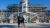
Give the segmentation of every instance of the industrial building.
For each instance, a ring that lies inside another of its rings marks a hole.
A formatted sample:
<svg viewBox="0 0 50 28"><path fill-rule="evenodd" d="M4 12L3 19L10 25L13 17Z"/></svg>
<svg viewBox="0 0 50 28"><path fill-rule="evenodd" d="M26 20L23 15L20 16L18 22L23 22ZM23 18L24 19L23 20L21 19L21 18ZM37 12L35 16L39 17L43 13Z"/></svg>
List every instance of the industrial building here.
<svg viewBox="0 0 50 28"><path fill-rule="evenodd" d="M14 9L13 11L13 8L10 12L10 10L6 10L0 11L0 15L2 15L0 17L3 17L1 18L0 19L3 20L6 20L7 23L7 20L10 20L9 23L17 23L17 17L19 14L19 12L22 16L23 14L24 19L25 17L25 22L27 23L31 23L29 22L34 23L42 23L46 22L49 23L49 20L47 14L48 16L47 12L48 14L47 6L45 6L38 4L34 4L30 5L29 3L28 10L27 12L23 12L23 13L19 11L21 11L20 7L17 3L16 6L17 4L16 8L18 9ZM30 18L32 21L29 21ZM0 20L0 22L1 22L1 21ZM3 21L3 22L4 22L5 21Z"/></svg>

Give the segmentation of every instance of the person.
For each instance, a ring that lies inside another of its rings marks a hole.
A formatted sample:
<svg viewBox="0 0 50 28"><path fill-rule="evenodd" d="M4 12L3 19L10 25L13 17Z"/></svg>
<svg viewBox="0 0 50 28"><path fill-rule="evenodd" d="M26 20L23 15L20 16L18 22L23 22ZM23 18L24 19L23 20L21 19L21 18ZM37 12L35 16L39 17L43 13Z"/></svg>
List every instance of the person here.
<svg viewBox="0 0 50 28"><path fill-rule="evenodd" d="M21 22L25 27L24 22L24 17L18 16L18 27L20 27Z"/></svg>

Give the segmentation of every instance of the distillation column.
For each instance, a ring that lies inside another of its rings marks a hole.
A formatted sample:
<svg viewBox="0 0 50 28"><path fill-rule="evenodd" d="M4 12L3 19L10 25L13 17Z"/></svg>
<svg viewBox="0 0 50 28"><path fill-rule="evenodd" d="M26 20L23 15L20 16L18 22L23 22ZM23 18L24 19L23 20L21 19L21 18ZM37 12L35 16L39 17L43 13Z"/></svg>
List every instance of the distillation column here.
<svg viewBox="0 0 50 28"><path fill-rule="evenodd" d="M24 18L25 16L23 16L24 11L26 13L28 12L28 0L21 0L20 5L22 7L20 8L21 10L20 10L22 14L22 15ZM26 19L28 21L28 19ZM19 13L20 16L20 13ZM26 17L26 18L28 18Z"/></svg>
<svg viewBox="0 0 50 28"><path fill-rule="evenodd" d="M22 2L22 12L28 12L28 0L21 0Z"/></svg>

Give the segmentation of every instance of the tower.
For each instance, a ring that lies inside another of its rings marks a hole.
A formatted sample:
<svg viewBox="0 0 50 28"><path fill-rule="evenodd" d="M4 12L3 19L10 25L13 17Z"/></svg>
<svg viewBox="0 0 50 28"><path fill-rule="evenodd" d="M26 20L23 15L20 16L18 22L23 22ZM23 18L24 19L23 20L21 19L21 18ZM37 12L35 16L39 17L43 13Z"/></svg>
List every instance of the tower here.
<svg viewBox="0 0 50 28"><path fill-rule="evenodd" d="M28 12L28 0L21 0L20 4L21 2L22 12Z"/></svg>
<svg viewBox="0 0 50 28"><path fill-rule="evenodd" d="M20 3L20 9L18 15L19 15L23 16L23 12L24 13L27 13L28 11L28 0L21 0ZM27 18L27 20L28 20L28 19ZM21 15L21 14L22 14L22 15Z"/></svg>
<svg viewBox="0 0 50 28"><path fill-rule="evenodd" d="M18 15L22 15L21 14L23 15L23 12L28 12L28 0L21 0L20 3L20 10L18 11Z"/></svg>

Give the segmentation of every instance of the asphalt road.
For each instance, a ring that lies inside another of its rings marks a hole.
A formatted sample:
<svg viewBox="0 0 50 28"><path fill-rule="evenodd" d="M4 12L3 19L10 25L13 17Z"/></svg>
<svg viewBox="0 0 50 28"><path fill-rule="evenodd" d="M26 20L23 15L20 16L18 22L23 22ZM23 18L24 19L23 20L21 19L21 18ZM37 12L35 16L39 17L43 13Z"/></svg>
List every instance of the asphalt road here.
<svg viewBox="0 0 50 28"><path fill-rule="evenodd" d="M15 25L0 25L0 28L23 28L25 27L20 26L22 27L19 27ZM50 28L50 24L48 27L44 26L46 27L42 27L30 26L26 26L25 28Z"/></svg>
<svg viewBox="0 0 50 28"><path fill-rule="evenodd" d="M32 26L25 26L25 28L46 28L50 28L50 24L36 24L35 26L35 24ZM24 28L24 27L21 26L19 27L16 25L0 25L0 28Z"/></svg>

